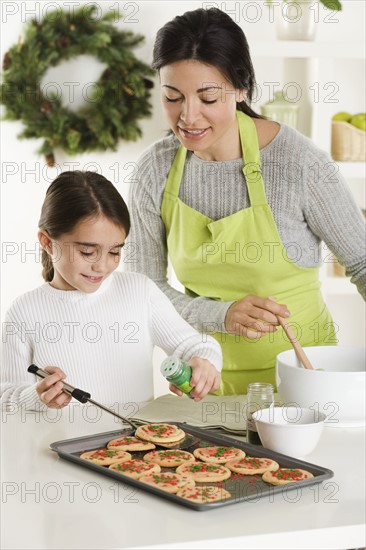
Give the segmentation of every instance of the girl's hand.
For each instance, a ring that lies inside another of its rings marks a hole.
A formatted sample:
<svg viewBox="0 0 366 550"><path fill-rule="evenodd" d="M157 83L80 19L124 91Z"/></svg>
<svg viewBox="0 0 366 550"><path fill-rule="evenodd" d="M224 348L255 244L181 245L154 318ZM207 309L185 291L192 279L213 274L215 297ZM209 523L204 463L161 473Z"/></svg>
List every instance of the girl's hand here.
<svg viewBox="0 0 366 550"><path fill-rule="evenodd" d="M48 367L43 370L51 374L51 375L37 383L36 390L41 401L41 402L51 408L62 408L69 404L72 398L72 396L63 391L63 387L62 380L66 379L66 374L60 369L56 367Z"/></svg>
<svg viewBox="0 0 366 550"><path fill-rule="evenodd" d="M209 392L214 392L219 389L221 382L221 375L209 361L205 359L197 357L192 357L188 362L188 363L192 369L192 376L189 384L193 387L191 394L195 401L197 402L204 398ZM182 391L172 384L168 385L172 392L179 396L183 395Z"/></svg>
<svg viewBox="0 0 366 550"><path fill-rule="evenodd" d="M225 321L225 327L228 333L237 334L252 339L257 339L263 337L266 333L276 331L279 324L276 315L286 318L290 316L287 306L283 304L278 304L271 298L264 298L257 296L247 295L242 299L232 304L227 311Z"/></svg>

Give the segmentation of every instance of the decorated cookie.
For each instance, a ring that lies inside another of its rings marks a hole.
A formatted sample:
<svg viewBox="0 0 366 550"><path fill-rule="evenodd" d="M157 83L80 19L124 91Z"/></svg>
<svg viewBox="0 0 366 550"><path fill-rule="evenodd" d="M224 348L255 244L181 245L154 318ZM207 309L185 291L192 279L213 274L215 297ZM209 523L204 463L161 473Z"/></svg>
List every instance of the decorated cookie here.
<svg viewBox="0 0 366 550"><path fill-rule="evenodd" d="M184 464L178 467L176 471L177 473L191 476L196 482L215 482L222 481L228 479L231 475L230 470L226 467L220 464L216 464L203 462L196 462L189 464Z"/></svg>
<svg viewBox="0 0 366 550"><path fill-rule="evenodd" d="M194 480L190 477L171 472L167 472L165 473L161 473L146 475L141 477L140 481L159 488L167 492L172 493L176 493L184 487L193 487L195 484Z"/></svg>
<svg viewBox="0 0 366 550"><path fill-rule="evenodd" d="M188 500L199 503L206 503L225 500L231 497L231 494L225 489L221 487L217 487L212 485L203 485L201 486L189 487L185 487L178 491L177 495Z"/></svg>
<svg viewBox="0 0 366 550"><path fill-rule="evenodd" d="M161 470L159 465L152 463L148 463L141 460L129 460L124 462L112 464L109 469L130 477L134 479L138 479L145 475L156 473L159 473Z"/></svg>
<svg viewBox="0 0 366 550"><path fill-rule="evenodd" d="M278 470L280 464L270 459L266 458L262 458L250 457L246 456L246 457L239 460L234 460L230 461L225 464L227 468L228 468L233 472L245 475L249 475L262 474L267 471L273 471Z"/></svg>
<svg viewBox="0 0 366 550"><path fill-rule="evenodd" d="M273 485L284 485L290 483L301 481L305 479L311 478L314 476L311 473L301 469L280 468L275 471L267 471L263 474L262 479L267 482Z"/></svg>
<svg viewBox="0 0 366 550"><path fill-rule="evenodd" d="M180 450L156 450L148 453L144 455L144 460L149 462L153 462L163 467L176 467L182 464L186 464L188 463L195 462L195 457L190 453L186 451Z"/></svg>
<svg viewBox="0 0 366 550"><path fill-rule="evenodd" d="M184 438L185 433L181 429L174 425L165 423L157 423L153 424L148 424L138 427L135 433L136 437L137 437L146 441L150 441L154 443L163 443L176 442Z"/></svg>
<svg viewBox="0 0 366 550"><path fill-rule="evenodd" d="M85 452L80 455L80 458L87 460L99 465L104 466L108 466L115 463L120 462L126 461L131 459L131 455L129 453L122 451L118 451L104 448L86 452Z"/></svg>
<svg viewBox="0 0 366 550"><path fill-rule="evenodd" d="M112 450L135 451L142 451L146 450L155 449L155 445L151 442L145 441L133 436L126 436L115 439L108 442L107 447Z"/></svg>
<svg viewBox="0 0 366 550"><path fill-rule="evenodd" d="M245 452L237 448L233 447L217 446L209 447L198 448L194 450L194 456L199 459L205 462L214 463L225 463L231 460L245 458Z"/></svg>

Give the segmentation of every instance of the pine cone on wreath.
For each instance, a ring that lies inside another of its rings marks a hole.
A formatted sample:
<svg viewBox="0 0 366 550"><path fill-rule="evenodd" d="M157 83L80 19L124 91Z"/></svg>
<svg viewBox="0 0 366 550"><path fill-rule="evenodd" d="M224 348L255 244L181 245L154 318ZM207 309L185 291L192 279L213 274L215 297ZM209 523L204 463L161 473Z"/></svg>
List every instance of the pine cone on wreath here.
<svg viewBox="0 0 366 550"><path fill-rule="evenodd" d="M60 47L61 48L65 49L69 47L71 43L71 41L69 37L65 36L63 37L61 37L57 42Z"/></svg>
<svg viewBox="0 0 366 550"><path fill-rule="evenodd" d="M4 55L3 62L3 69L4 71L8 69L10 67L11 61L10 54L9 56L8 52Z"/></svg>
<svg viewBox="0 0 366 550"><path fill-rule="evenodd" d="M53 167L55 164L55 158L53 153L50 153L45 156L46 163L49 167Z"/></svg>
<svg viewBox="0 0 366 550"><path fill-rule="evenodd" d="M40 111L43 113L48 113L52 111L52 103L48 101L42 101L40 105Z"/></svg>

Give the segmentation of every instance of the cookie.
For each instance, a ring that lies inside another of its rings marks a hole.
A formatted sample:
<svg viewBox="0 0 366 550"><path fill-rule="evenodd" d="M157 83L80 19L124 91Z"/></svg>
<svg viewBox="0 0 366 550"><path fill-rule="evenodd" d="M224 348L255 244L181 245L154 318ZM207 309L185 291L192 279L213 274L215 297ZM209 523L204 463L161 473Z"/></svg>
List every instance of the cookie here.
<svg viewBox="0 0 366 550"><path fill-rule="evenodd" d="M104 449L99 449L82 453L79 458L81 458L102 466L108 466L115 463L120 462L126 461L131 459L131 454L123 451L119 451L103 448Z"/></svg>
<svg viewBox="0 0 366 550"><path fill-rule="evenodd" d="M228 468L233 472L245 475L249 475L262 474L267 471L276 471L279 467L278 463L270 459L266 458L262 458L250 457L246 456L246 457L239 460L234 460L230 461L225 464L227 468Z"/></svg>
<svg viewBox="0 0 366 550"><path fill-rule="evenodd" d="M210 485L203 485L201 486L189 487L185 487L178 491L177 495L188 500L199 503L206 503L225 500L231 497L230 492L223 488Z"/></svg>
<svg viewBox="0 0 366 550"><path fill-rule="evenodd" d="M108 442L107 447L112 450L135 451L142 451L146 450L155 449L155 445L151 442L145 441L133 436L125 436L120 438L114 439Z"/></svg>
<svg viewBox="0 0 366 550"><path fill-rule="evenodd" d="M245 452L240 449L234 447L216 446L211 447L207 447L199 448L195 449L193 453L196 458L205 462L213 463L218 464L225 463L231 460L238 459L236 460L246 457Z"/></svg>
<svg viewBox="0 0 366 550"><path fill-rule="evenodd" d="M146 441L150 441L154 443L165 443L176 442L184 438L185 432L176 426L171 424L163 423L156 423L154 424L148 424L138 427L135 433L136 437Z"/></svg>
<svg viewBox="0 0 366 550"><path fill-rule="evenodd" d="M301 481L305 479L315 477L311 473L301 469L280 468L275 471L266 471L262 476L263 481L267 482L273 485L284 485L290 483Z"/></svg>
<svg viewBox="0 0 366 550"><path fill-rule="evenodd" d="M185 440L186 435L184 433L184 436L178 440L171 442L157 443L158 446L162 446L165 448L170 448L174 449L179 448L180 444Z"/></svg>
<svg viewBox="0 0 366 550"><path fill-rule="evenodd" d="M191 476L196 482L214 482L223 481L227 479L231 476L230 470L226 467L220 464L216 464L203 462L196 462L189 464L184 464L178 467L176 471L177 473Z"/></svg>
<svg viewBox="0 0 366 550"><path fill-rule="evenodd" d="M159 465L152 463L148 463L141 460L129 460L127 461L113 464L108 468L118 472L134 479L138 479L144 475L159 473L161 470Z"/></svg>
<svg viewBox="0 0 366 550"><path fill-rule="evenodd" d="M170 493L176 493L184 487L193 487L195 484L194 480L190 477L171 472L164 473L160 473L147 475L141 477L140 481L156 487Z"/></svg>
<svg viewBox="0 0 366 550"><path fill-rule="evenodd" d="M195 457L190 453L186 451L180 450L159 450L150 452L144 455L144 461L151 462L155 463L162 467L176 467L182 464L187 464L195 461Z"/></svg>

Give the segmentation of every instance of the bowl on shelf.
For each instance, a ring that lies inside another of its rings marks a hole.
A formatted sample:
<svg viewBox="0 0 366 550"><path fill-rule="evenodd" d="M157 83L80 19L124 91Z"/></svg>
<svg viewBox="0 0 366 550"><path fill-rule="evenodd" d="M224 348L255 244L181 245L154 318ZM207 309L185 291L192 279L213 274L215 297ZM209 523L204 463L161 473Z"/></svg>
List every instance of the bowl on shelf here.
<svg viewBox="0 0 366 550"><path fill-rule="evenodd" d="M302 367L296 357L294 350L284 351L277 356L276 369L276 382L278 394L284 404L307 408L325 413L327 417L326 426L337 427L356 427L365 425L365 386L366 382L365 361L365 348L333 346L304 347L304 349L315 370L309 370Z"/></svg>
<svg viewBox="0 0 366 550"><path fill-rule="evenodd" d="M295 406L272 406L265 409L260 409L252 414L261 441L264 447L277 452L299 458L301 458L309 454L314 450L320 439L324 426L324 422L326 418L325 414L312 409L307 409Z"/></svg>

